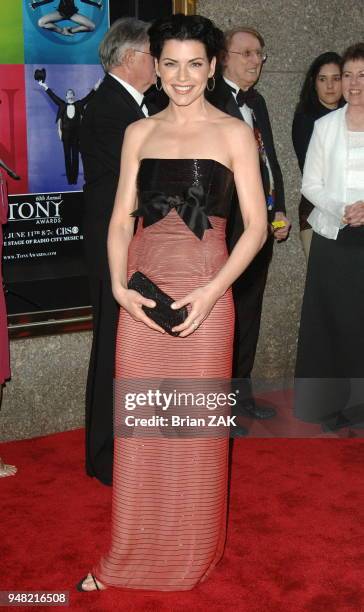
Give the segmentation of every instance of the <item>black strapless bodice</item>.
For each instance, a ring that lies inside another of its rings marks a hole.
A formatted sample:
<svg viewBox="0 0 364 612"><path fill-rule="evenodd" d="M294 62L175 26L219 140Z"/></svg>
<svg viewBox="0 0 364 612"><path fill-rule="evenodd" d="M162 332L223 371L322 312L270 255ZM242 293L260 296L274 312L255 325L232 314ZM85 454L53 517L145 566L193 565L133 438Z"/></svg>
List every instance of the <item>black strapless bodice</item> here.
<svg viewBox="0 0 364 612"><path fill-rule="evenodd" d="M146 158L141 161L137 180L138 198L138 208L132 215L143 217L143 225L146 227L163 219L174 208L189 228L201 240L205 230L213 228L208 217L213 216L228 218L234 183L232 171L218 161L210 159L168 159Z"/></svg>

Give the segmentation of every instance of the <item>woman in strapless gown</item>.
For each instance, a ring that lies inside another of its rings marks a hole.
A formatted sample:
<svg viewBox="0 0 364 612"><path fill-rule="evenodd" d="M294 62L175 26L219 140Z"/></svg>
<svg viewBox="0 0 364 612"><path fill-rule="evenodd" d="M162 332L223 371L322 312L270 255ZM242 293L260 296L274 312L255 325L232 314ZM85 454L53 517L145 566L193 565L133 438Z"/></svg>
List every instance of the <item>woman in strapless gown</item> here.
<svg viewBox="0 0 364 612"><path fill-rule="evenodd" d="M128 128L123 147L120 178L108 240L110 267L114 295L121 305L116 348L116 398L119 380L129 381L134 391L144 389L148 380L183 381L229 381L231 375L234 315L230 286L248 265L265 241L267 225L266 212L254 135L248 126L208 105L203 94L209 76L212 85L216 55L223 43L222 34L209 20L198 16L177 15L154 23L150 31L151 49L162 84L170 99L168 108L154 117L137 122ZM114 479L111 547L79 586L81 590L101 589L109 586L164 591L187 590L204 580L222 557L226 531L228 456L228 435L175 437L164 434L162 426L150 435L115 435ZM174 329L180 336L169 335L148 317L142 307L155 305L135 291L127 289L128 279L139 270L175 300L175 307L189 306L188 318ZM229 258L225 240L225 229L234 183L238 192L246 230ZM133 216L139 217L137 231L133 236Z"/></svg>

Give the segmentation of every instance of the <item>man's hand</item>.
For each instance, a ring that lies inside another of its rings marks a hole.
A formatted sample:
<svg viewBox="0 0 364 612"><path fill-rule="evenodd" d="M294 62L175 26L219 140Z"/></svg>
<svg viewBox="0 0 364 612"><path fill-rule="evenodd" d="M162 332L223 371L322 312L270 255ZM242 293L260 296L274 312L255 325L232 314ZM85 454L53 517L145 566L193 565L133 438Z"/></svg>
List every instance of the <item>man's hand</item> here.
<svg viewBox="0 0 364 612"><path fill-rule="evenodd" d="M274 218L273 224L276 222L278 222L276 230L273 225L273 231L274 236L275 240L280 241L286 240L289 234L291 226L290 222L283 212L276 212ZM282 222L284 224L282 227Z"/></svg>

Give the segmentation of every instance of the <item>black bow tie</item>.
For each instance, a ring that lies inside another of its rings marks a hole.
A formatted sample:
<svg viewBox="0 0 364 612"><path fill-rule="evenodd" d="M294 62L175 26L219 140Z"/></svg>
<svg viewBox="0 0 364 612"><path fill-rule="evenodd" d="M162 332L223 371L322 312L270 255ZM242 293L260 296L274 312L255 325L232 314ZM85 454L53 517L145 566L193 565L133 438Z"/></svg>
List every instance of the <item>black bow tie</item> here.
<svg viewBox="0 0 364 612"><path fill-rule="evenodd" d="M240 89L239 90L236 96L236 101L239 107L242 107L245 103L249 106L251 106L255 99L255 94L254 90L251 88L245 91L244 91Z"/></svg>

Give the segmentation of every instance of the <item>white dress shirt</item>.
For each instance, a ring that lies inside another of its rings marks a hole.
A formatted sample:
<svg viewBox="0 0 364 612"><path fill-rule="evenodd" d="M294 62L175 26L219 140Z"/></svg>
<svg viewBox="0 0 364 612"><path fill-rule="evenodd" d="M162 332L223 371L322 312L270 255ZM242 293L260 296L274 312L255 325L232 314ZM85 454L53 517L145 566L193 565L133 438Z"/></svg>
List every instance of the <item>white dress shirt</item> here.
<svg viewBox="0 0 364 612"><path fill-rule="evenodd" d="M110 77L111 76L121 84L135 100L140 107L144 97L144 94L141 93L137 90L131 85L127 82L121 79L114 74L113 73L109 73ZM145 116L148 117L149 115L148 110L145 104L141 105L141 109Z"/></svg>
<svg viewBox="0 0 364 612"><path fill-rule="evenodd" d="M245 122L253 129L253 124L252 109L245 104L243 106L239 107L240 112ZM236 101L236 98L239 91L239 87L233 82L224 76L225 77L223 77L226 83L232 88L233 88L232 93Z"/></svg>
<svg viewBox="0 0 364 612"><path fill-rule="evenodd" d="M69 119L73 119L75 115L75 105L73 104L68 104L67 102L67 108L66 110L67 116Z"/></svg>

